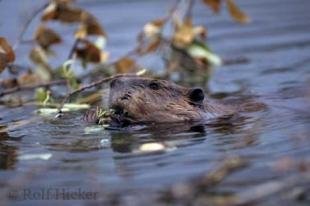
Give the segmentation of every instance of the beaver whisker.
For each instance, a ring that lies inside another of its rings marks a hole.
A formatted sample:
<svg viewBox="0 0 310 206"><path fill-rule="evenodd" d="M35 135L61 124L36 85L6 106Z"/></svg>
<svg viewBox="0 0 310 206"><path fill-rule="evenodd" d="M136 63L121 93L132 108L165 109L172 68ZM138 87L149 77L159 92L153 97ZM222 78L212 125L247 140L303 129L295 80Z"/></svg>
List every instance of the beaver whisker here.
<svg viewBox="0 0 310 206"><path fill-rule="evenodd" d="M127 93L128 94L126 94L119 99L123 100L127 100L132 97L131 96L131 95Z"/></svg>
<svg viewBox="0 0 310 206"><path fill-rule="evenodd" d="M135 84L137 85L131 85L130 88L131 89L135 91L139 89L145 89L145 86L140 84Z"/></svg>
<svg viewBox="0 0 310 206"><path fill-rule="evenodd" d="M135 124L137 121L132 117L131 117L127 111L123 110L122 111L118 110L118 113L115 113L111 115L110 120L111 118L110 125L121 127L125 127L131 124ZM119 106L116 107L119 108Z"/></svg>

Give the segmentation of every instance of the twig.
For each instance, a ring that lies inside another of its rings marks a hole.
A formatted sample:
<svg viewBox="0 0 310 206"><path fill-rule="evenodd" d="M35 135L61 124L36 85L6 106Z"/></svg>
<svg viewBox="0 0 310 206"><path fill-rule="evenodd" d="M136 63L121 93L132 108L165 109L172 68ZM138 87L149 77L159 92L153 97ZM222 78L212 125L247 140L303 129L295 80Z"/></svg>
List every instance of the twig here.
<svg viewBox="0 0 310 206"><path fill-rule="evenodd" d="M13 88L6 90L2 92L0 92L0 97L2 97L6 95L21 91L30 90L35 89L41 87L46 87L54 85L57 85L66 84L66 80L57 80L53 81L45 83L31 85L23 86L17 86Z"/></svg>
<svg viewBox="0 0 310 206"><path fill-rule="evenodd" d="M75 52L76 48L80 42L82 40L80 38L76 38L73 45L72 46L72 47L68 56L67 60L72 59Z"/></svg>
<svg viewBox="0 0 310 206"><path fill-rule="evenodd" d="M21 33L20 33L14 46L13 49L16 50L20 43L23 42L23 36L29 27L31 23L38 14L46 8L49 4L50 3L46 3L40 7L36 10L34 12L29 19L28 18L25 24L22 28Z"/></svg>
<svg viewBox="0 0 310 206"><path fill-rule="evenodd" d="M181 4L181 0L176 0L172 6L171 7L168 13L168 14L167 18L170 19L171 19L174 14L177 10L180 4Z"/></svg>
<svg viewBox="0 0 310 206"><path fill-rule="evenodd" d="M184 16L185 19L188 19L192 17L193 5L194 7L195 0L189 0L187 9Z"/></svg>
<svg viewBox="0 0 310 206"><path fill-rule="evenodd" d="M72 96L83 91L87 89L89 89L93 87L98 86L104 83L112 80L116 78L128 76L126 77L134 76L138 76L135 74L118 74L113 76L105 78L104 78L90 84L84 86L71 92L67 94L61 103L58 109L58 112L61 113L61 108L62 110L63 106L71 97Z"/></svg>

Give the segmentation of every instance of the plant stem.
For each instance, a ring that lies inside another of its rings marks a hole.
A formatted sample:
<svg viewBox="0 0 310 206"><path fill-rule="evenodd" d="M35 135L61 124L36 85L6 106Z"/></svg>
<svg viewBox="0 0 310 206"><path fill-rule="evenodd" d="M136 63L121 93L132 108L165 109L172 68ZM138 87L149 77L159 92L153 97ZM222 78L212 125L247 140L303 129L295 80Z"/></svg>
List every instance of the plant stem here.
<svg viewBox="0 0 310 206"><path fill-rule="evenodd" d="M2 92L0 92L0 97L2 97L6 95L21 91L30 90L35 89L41 87L46 87L54 85L57 85L66 84L66 80L55 80L50 82L37 84L24 86L17 86L10 89L8 89Z"/></svg>
<svg viewBox="0 0 310 206"><path fill-rule="evenodd" d="M123 77L131 77L138 76L135 74L118 74L113 76L101 79L92 83L79 88L67 94L61 103L58 109L60 114L64 104L74 95L83 91L87 89L89 89L93 87L98 86L102 84L112 80L116 78Z"/></svg>
<svg viewBox="0 0 310 206"><path fill-rule="evenodd" d="M23 38L23 36L29 27L31 23L39 13L43 11L49 4L50 3L46 3L40 7L36 10L35 10L31 16L26 22L22 28L21 32L18 37L16 42L13 48L15 50L17 49L20 43L24 41Z"/></svg>

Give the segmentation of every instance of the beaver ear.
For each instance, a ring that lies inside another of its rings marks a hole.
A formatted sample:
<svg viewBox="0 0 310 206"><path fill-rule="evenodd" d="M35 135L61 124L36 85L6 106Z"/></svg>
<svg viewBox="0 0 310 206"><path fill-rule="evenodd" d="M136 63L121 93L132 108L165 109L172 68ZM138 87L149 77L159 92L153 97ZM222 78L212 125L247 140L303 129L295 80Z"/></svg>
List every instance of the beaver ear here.
<svg viewBox="0 0 310 206"><path fill-rule="evenodd" d="M204 91L200 88L192 88L189 92L189 98L192 102L202 104L204 99Z"/></svg>

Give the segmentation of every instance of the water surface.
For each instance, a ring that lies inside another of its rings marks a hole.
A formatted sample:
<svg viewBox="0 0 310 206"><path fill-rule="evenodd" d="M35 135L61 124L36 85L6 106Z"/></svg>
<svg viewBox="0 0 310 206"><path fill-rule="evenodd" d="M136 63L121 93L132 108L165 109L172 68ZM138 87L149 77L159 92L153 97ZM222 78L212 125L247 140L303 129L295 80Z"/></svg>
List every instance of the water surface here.
<svg viewBox="0 0 310 206"><path fill-rule="evenodd" d="M216 69L209 84L211 94L224 93L227 98L242 99L248 96L255 96L256 100L267 104L267 110L254 113L239 121L233 126L205 126L204 130L185 126L182 130L155 130L139 132L111 131L104 130L94 133L87 133L84 129L90 126L81 121L82 112L66 115L61 120L34 115L35 106L28 106L13 108L0 107L0 125L11 125L32 119L31 123L16 127L5 133L0 133L0 196L3 204L24 205L37 205L58 203L82 205L95 204L95 202L86 200L72 201L53 200L52 202L35 200L23 200L23 190L39 191L43 188L77 190L81 188L86 191L97 192L96 200L103 203L119 203L123 205L135 205L147 202L154 205L159 203L157 197L160 191L164 191L172 185L181 182L186 182L199 175L207 173L228 157L237 156L247 159L249 164L231 175L223 182L212 190L217 193L239 194L258 185L272 181L281 181L292 175L303 175L299 165L309 164L310 146L310 34L310 1L304 0L297 2L293 0L251 1L239 0L239 4L253 19L252 23L245 26L232 23L226 12L219 16L214 16L203 6L197 6L195 16L197 23L205 25L209 28L209 42L214 51L226 58L247 58L246 63L226 65ZM120 56L135 45L135 36L145 22L165 14L165 8L169 8L169 3L165 1L108 1L104 3L100 1L82 1L81 5L91 11L105 27L109 35L108 49L113 57ZM11 42L15 41L19 28L21 16L10 14L16 9L25 15L34 4L32 1L0 1L0 27L1 35L8 37ZM282 196L275 195L264 204L306 205L305 201L283 200ZM157 143L164 146L163 150L155 152L141 152L141 147L147 143ZM18 63L29 64L25 52L28 46L21 46L18 51ZM146 63L153 68L158 67L158 61L150 61ZM58 56L65 59L67 54L62 50ZM29 155L40 155L35 157Z"/></svg>

